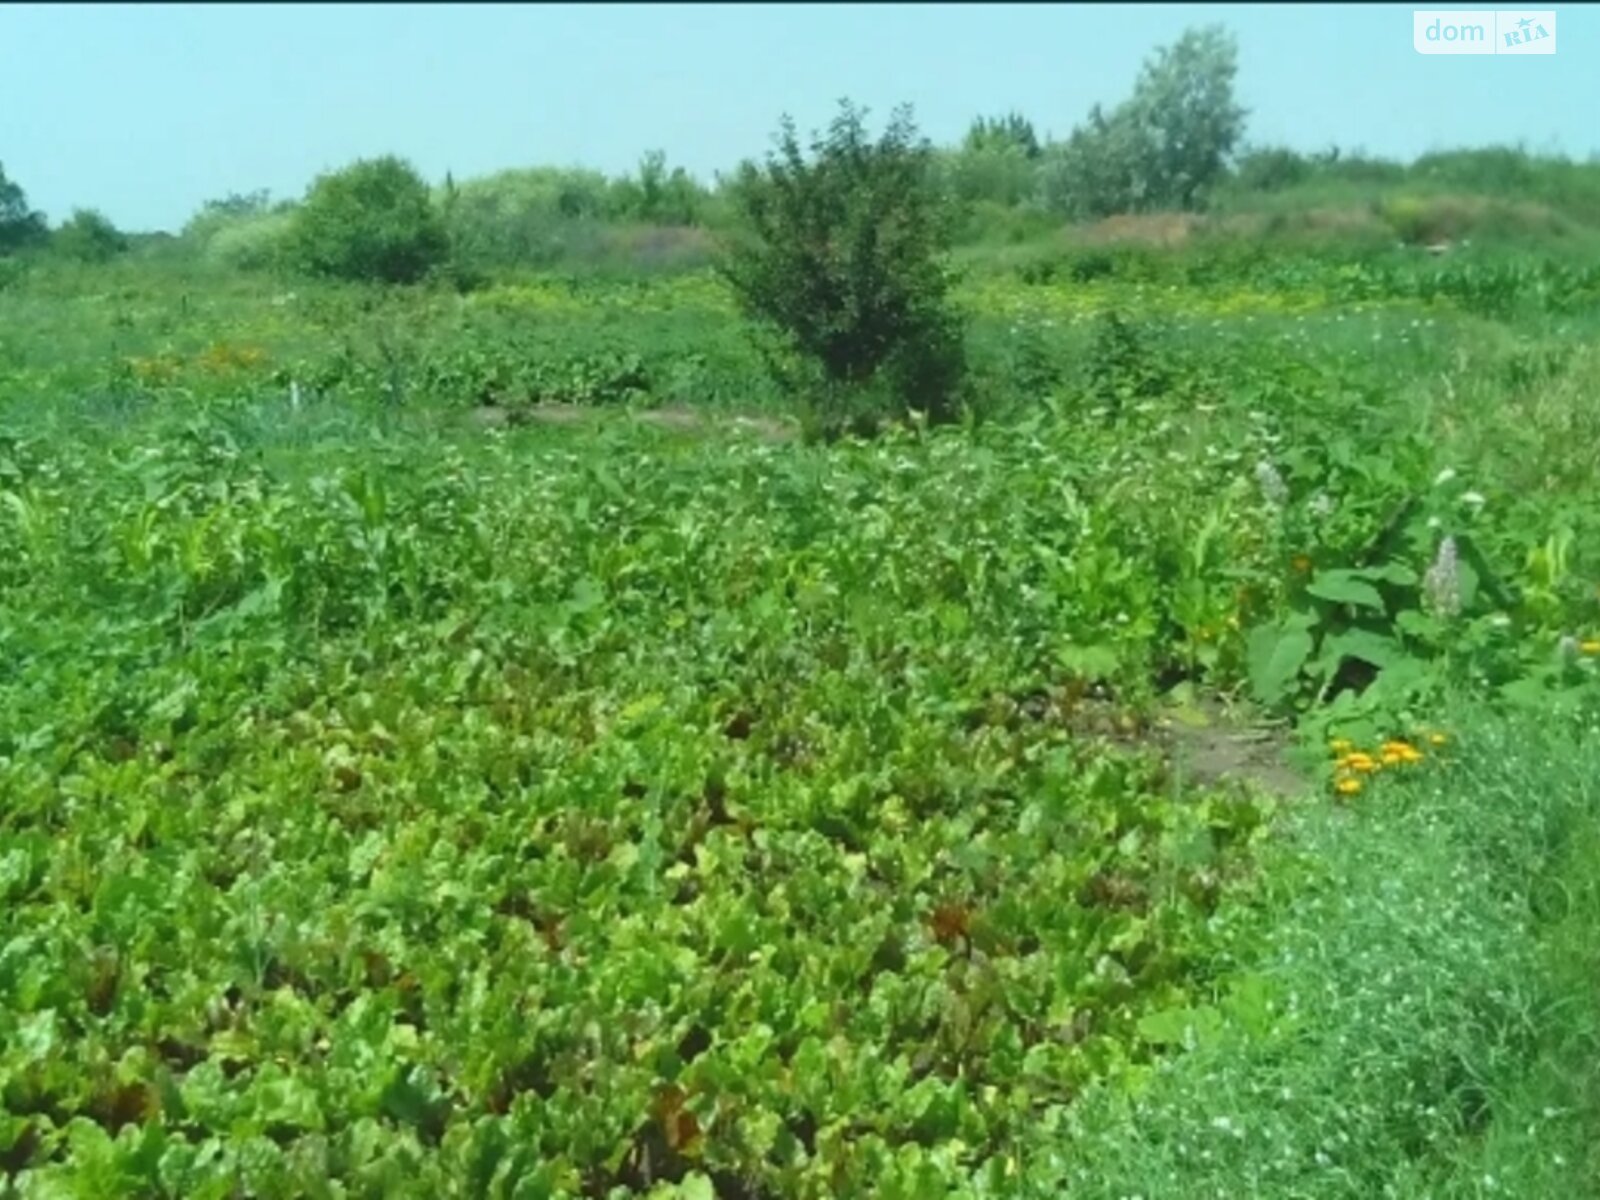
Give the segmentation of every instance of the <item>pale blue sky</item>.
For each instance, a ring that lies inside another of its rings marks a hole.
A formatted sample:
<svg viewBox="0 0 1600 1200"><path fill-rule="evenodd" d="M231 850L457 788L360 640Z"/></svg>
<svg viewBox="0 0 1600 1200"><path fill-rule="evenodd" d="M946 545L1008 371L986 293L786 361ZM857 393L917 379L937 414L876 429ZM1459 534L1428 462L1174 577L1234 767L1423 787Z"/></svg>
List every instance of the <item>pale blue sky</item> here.
<svg viewBox="0 0 1600 1200"><path fill-rule="evenodd" d="M1127 94L1143 56L1190 25L1219 20L1239 36L1241 100L1252 109L1249 137L1313 150L1336 144L1402 157L1441 147L1519 141L1581 157L1600 151L1600 5L1560 5L1555 56L1420 56L1412 47L1412 6L1388 5L494 5L6 5L0 6L0 163L54 221L76 206L97 206L125 229L178 228L205 199L265 187L277 197L298 196L316 173L374 153L399 152L436 180L449 168L460 178L518 165L580 164L618 173L653 146L702 177L766 149L781 113L791 112L805 131L824 123L841 95L864 102L881 118L896 101L911 101L923 131L938 142L958 139L973 116L1019 109L1043 132L1064 135L1096 101L1112 104Z"/></svg>

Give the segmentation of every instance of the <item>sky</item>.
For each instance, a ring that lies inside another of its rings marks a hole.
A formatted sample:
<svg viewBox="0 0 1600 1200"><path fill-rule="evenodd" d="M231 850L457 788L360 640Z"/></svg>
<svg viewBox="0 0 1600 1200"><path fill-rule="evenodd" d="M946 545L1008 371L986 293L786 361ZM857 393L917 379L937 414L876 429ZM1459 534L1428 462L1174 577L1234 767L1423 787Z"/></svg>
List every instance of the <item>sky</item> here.
<svg viewBox="0 0 1600 1200"><path fill-rule="evenodd" d="M1413 7L1394 5L1195 4L589 5L32 5L0 2L0 165L54 222L92 206L126 230L178 229L205 200L265 188L277 199L301 196L316 174L374 154L400 153L433 181L532 165L586 166L620 174L653 147L701 178L767 151L781 115L791 114L804 132L825 125L843 96L869 106L874 124L899 102L911 102L920 129L935 142L956 142L974 117L1020 110L1042 134L1065 135L1097 101L1109 107L1127 95L1145 56L1192 25L1220 22L1239 39L1238 97L1250 111L1247 140L1314 151L1332 145L1400 158L1459 145L1513 144L1585 157L1600 150L1600 4L1558 6L1555 55L1419 55L1412 44Z"/></svg>

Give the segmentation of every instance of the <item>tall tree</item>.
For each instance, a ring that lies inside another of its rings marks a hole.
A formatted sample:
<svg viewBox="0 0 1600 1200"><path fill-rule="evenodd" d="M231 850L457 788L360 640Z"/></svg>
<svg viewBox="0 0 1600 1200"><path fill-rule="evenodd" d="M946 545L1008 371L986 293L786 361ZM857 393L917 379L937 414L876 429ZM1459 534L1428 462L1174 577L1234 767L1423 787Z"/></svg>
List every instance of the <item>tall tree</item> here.
<svg viewBox="0 0 1600 1200"><path fill-rule="evenodd" d="M1246 111L1234 101L1233 85L1237 72L1237 43L1220 26L1187 30L1173 46L1160 48L1144 66L1130 103L1132 118L1148 151L1144 168L1150 177L1149 194L1188 210L1225 172L1229 158L1243 133Z"/></svg>
<svg viewBox="0 0 1600 1200"><path fill-rule="evenodd" d="M21 186L7 177L2 163L0 166L0 255L9 254L46 239L48 229L44 214L30 209L25 193Z"/></svg>
<svg viewBox="0 0 1600 1200"><path fill-rule="evenodd" d="M1040 154L1042 148L1031 122L1019 113L1013 112L1002 117L990 118L977 117L970 126L962 148L969 152L1015 149L1028 159L1036 159Z"/></svg>
<svg viewBox="0 0 1600 1200"><path fill-rule="evenodd" d="M1187 30L1173 46L1160 48L1143 66L1131 97L1108 114L1095 107L1086 123L1074 129L1065 144L1054 149L1044 182L1046 204L1069 215L1093 216L1163 207L1193 209L1203 204L1207 191L1222 177L1244 130L1246 111L1236 103L1232 87L1237 71L1236 41L1218 26Z"/></svg>

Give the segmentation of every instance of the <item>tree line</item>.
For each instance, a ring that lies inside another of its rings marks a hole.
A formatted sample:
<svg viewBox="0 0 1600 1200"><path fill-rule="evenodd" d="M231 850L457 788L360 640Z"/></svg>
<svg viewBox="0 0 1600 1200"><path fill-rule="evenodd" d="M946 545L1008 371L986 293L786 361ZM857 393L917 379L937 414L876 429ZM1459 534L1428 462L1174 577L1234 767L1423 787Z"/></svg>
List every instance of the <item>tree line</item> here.
<svg viewBox="0 0 1600 1200"><path fill-rule="evenodd" d="M1146 59L1127 98L1108 110L1097 105L1064 139L1041 138L1031 120L1018 112L976 118L959 145L929 149L928 182L949 204L960 236L975 238L1020 216L1069 221L1149 211L1204 211L1220 196L1271 192L1321 183L1379 184L1424 179L1508 192L1571 181L1515 150L1493 150L1427 155L1408 165L1332 150L1316 154L1243 143L1247 114L1235 97L1238 46L1223 29L1192 29ZM286 266L330 274L395 281L421 279L447 261L463 276L509 267L538 268L603 254L608 244L626 242L626 227L725 232L736 219L738 170L704 184L654 150L631 172L615 178L598 171L541 167L506 170L481 178L430 186L406 163L393 157L362 161L315 180L303 199L274 202L266 192L236 194L204 204L177 237L177 247L230 268ZM40 250L87 262L114 258L139 242L95 210L78 210L53 231L0 166L0 256ZM655 241L666 255L703 244L686 236ZM1580 184L1585 201L1600 198L1600 185L1588 177Z"/></svg>
<svg viewBox="0 0 1600 1200"><path fill-rule="evenodd" d="M1240 150L1247 112L1235 100L1236 45L1221 29L1191 30L1147 59L1128 99L1108 111L1097 106L1063 142L1041 141L1030 121L1015 113L975 120L960 147L937 149L918 133L909 108L896 109L879 137L869 136L865 112L845 101L828 128L804 143L791 120L783 119L775 150L706 188L653 153L631 175L615 180L596 172L528 169L431 187L409 163L393 156L363 160L317 178L300 202L276 203L260 192L209 202L190 222L177 242L235 267L276 267L331 278L395 285L434 281L469 290L495 267L537 265L553 244L630 224L717 233L713 263L761 339L776 379L825 432L873 426L886 416L952 419L969 407L962 318L950 301L949 254L964 216L990 209L1033 210L1055 219L1207 207L1223 189L1282 190L1318 177L1378 181L1420 170L1463 172L1504 191L1528 184L1529 157L1513 151L1460 152L1402 166L1336 152L1309 157L1284 149ZM129 240L98 213L81 211L52 231L18 186L0 176L0 252L45 253L92 261L124 252Z"/></svg>

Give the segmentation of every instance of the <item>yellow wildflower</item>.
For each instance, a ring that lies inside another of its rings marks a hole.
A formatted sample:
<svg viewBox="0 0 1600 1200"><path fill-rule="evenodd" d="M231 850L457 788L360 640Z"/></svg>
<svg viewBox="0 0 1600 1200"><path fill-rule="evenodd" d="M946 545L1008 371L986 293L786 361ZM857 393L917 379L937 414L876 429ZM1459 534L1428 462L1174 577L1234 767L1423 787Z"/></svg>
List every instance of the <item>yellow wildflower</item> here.
<svg viewBox="0 0 1600 1200"><path fill-rule="evenodd" d="M1353 795L1359 793L1363 787L1362 780L1351 777L1339 778L1335 783L1336 790L1343 795Z"/></svg>
<svg viewBox="0 0 1600 1200"><path fill-rule="evenodd" d="M1348 754L1353 748L1353 744L1347 739L1340 738L1334 739L1330 742L1330 748L1335 754L1342 755Z"/></svg>
<svg viewBox="0 0 1600 1200"><path fill-rule="evenodd" d="M1368 772L1378 769L1378 765L1370 755L1364 752L1357 751L1346 755L1341 765L1345 766L1352 770L1360 772Z"/></svg>
<svg viewBox="0 0 1600 1200"><path fill-rule="evenodd" d="M1386 765L1393 765L1397 763L1412 763L1420 760L1422 756L1414 747L1404 740L1394 739L1384 743L1382 749L1383 757Z"/></svg>
<svg viewBox="0 0 1600 1200"><path fill-rule="evenodd" d="M1582 641L1579 645L1579 649L1582 654L1591 656L1600 655L1600 639L1590 639Z"/></svg>
<svg viewBox="0 0 1600 1200"><path fill-rule="evenodd" d="M1433 732L1428 735L1428 739L1431 744L1436 747L1444 746L1448 740L1445 734L1437 732Z"/></svg>

